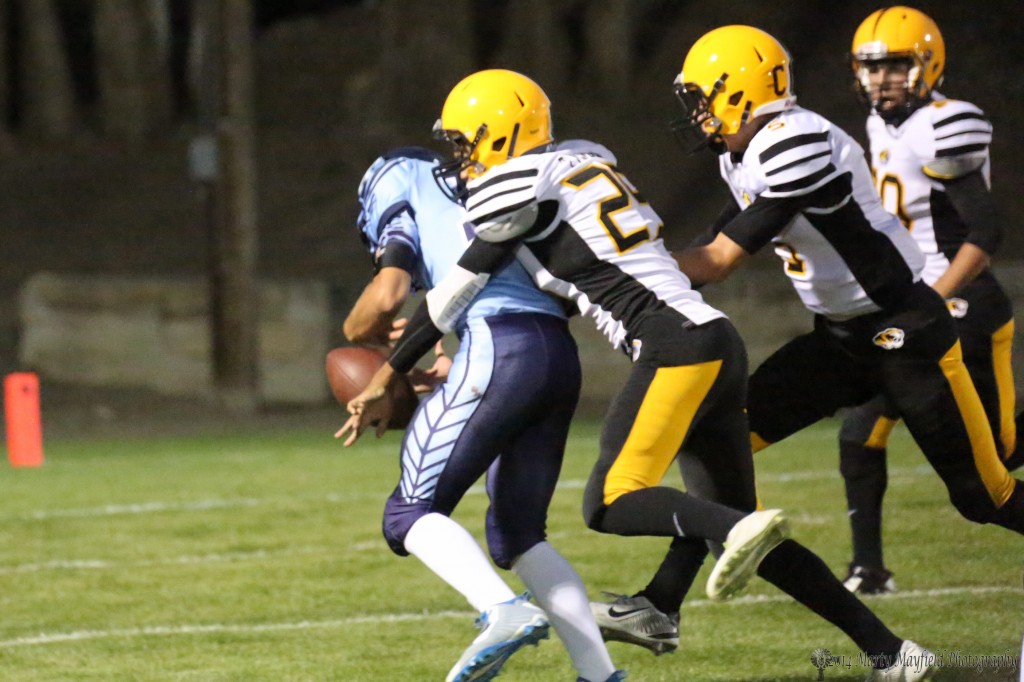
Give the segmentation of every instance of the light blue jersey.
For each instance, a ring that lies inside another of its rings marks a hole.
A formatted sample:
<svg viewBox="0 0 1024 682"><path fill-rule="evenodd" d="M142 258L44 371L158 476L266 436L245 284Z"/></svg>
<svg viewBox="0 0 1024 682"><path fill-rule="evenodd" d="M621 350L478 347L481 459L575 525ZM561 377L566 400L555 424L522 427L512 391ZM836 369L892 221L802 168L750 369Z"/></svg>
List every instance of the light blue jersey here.
<svg viewBox="0 0 1024 682"><path fill-rule="evenodd" d="M432 289L456 263L475 235L463 207L449 200L439 189L432 174L438 160L429 150L420 148L402 148L378 158L366 172L359 186L360 215L359 227L366 239L378 267L393 265L407 270L412 276L414 289ZM539 290L526 270L514 260L490 279L455 325L454 330L461 335L468 320L505 313L532 312L565 317L565 312L557 299Z"/></svg>

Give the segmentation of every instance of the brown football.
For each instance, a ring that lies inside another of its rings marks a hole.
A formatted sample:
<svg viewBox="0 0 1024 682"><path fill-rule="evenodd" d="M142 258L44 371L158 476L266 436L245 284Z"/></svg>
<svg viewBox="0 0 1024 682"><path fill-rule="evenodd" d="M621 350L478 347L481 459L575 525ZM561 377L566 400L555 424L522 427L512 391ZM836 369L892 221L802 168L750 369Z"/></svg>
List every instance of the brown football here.
<svg viewBox="0 0 1024 682"><path fill-rule="evenodd" d="M364 347L353 346L333 349L326 356L325 370L332 393L342 407L359 394L368 384L377 370L386 360L385 356L376 350ZM393 405L393 413L388 428L399 429L407 426L418 403L418 399L407 377L403 375L392 382L389 392Z"/></svg>

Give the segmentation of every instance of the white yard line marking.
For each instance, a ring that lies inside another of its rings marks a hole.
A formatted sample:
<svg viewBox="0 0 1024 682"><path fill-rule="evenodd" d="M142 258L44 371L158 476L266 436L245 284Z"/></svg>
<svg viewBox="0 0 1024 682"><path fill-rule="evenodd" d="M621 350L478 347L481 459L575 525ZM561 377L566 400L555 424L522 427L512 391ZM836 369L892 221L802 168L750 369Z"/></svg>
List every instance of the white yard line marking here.
<svg viewBox="0 0 1024 682"><path fill-rule="evenodd" d="M167 636L218 633L249 633L291 631L348 627L363 624L381 624L455 618L473 618L476 614L466 611L441 611L435 612L366 615L323 621L300 621L291 623L249 624L222 624L159 626L102 630L85 630L60 633L45 633L0 641L0 649L61 643L96 639L129 638L148 636ZM871 599L912 599L985 594L1008 594L1021 596L1020 588L1004 586L976 586L941 588L926 590L900 591L886 595L875 596ZM684 603L684 607L695 608L711 606L745 606L763 604L791 602L792 598L782 595L762 595L736 598L722 604L705 600L693 600Z"/></svg>
<svg viewBox="0 0 1024 682"><path fill-rule="evenodd" d="M443 611L432 613L386 614L353 617L342 619L323 621L302 621L291 623L280 623L245 625L219 624L170 626L155 626L107 630L87 630L63 633L41 634L32 636L0 641L0 648L39 645L95 639L118 638L130 638L142 636L160 636L217 633L251 633L347 627L360 624L374 624L424 620L442 618L471 618L475 615L469 612Z"/></svg>
<svg viewBox="0 0 1024 682"><path fill-rule="evenodd" d="M101 517L120 515L130 515L162 512L193 511L204 511L216 509L244 507L252 507L264 504L265 500L243 498L234 500L201 500L190 502L171 503L167 502L149 502L132 504L112 505L91 508L40 510L21 515L16 518L35 520L45 520L55 518L78 518Z"/></svg>
<svg viewBox="0 0 1024 682"><path fill-rule="evenodd" d="M117 569L174 565L194 565L265 560L281 555L324 553L337 550L335 547L285 547L279 550L255 550L247 552L235 552L216 554L194 555L185 555L152 560L124 561L80 559L57 560L8 566L0 566L0 575L37 573L47 571Z"/></svg>

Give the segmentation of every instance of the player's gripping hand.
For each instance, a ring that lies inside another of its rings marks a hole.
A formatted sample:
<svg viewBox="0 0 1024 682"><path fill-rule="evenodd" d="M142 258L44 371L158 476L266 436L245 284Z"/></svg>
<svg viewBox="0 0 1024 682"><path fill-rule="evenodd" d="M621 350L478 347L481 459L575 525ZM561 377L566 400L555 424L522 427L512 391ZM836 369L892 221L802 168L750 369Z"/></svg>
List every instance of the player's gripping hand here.
<svg viewBox="0 0 1024 682"><path fill-rule="evenodd" d="M414 368L408 376L416 393L427 393L446 381L452 364L452 360L447 355L440 340L434 347L435 363L428 369Z"/></svg>
<svg viewBox="0 0 1024 682"><path fill-rule="evenodd" d="M351 417L335 434L336 438L346 437L342 445L349 447L356 442L368 426L376 425L375 435L379 438L386 432L393 410L393 404L387 390L389 383L395 375L393 368L385 362L376 373L364 390L346 405Z"/></svg>
<svg viewBox="0 0 1024 682"><path fill-rule="evenodd" d="M393 348L398 340L401 336L408 322L408 318L398 318L393 321L388 336L389 347Z"/></svg>

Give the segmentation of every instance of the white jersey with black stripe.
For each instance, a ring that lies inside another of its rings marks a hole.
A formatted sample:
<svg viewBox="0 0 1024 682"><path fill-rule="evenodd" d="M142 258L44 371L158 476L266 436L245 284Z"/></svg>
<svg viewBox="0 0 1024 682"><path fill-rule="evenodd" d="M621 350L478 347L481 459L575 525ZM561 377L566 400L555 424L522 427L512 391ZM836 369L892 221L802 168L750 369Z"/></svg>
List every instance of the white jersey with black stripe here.
<svg viewBox="0 0 1024 682"><path fill-rule="evenodd" d="M574 300L584 315L591 317L615 347L629 341L643 317L668 307L698 325L726 315L706 304L684 275L660 238L662 221L629 180L616 169L614 156L600 146L580 141L556 149L514 158L469 183L468 211L481 239L497 242L515 238L524 239L518 256L542 288Z"/></svg>
<svg viewBox="0 0 1024 682"><path fill-rule="evenodd" d="M742 155L725 153L720 158L720 172L742 210L759 198L800 201L801 208L790 222L771 239L776 252L783 260L785 271L807 309L834 319L845 319L880 310L882 306L871 295L889 288L886 263L905 265L916 282L923 265L923 256L898 220L881 206L861 146L845 132L814 112L796 106L777 115L757 132Z"/></svg>
<svg viewBox="0 0 1024 682"><path fill-rule="evenodd" d="M980 170L988 184L990 169L989 148L992 138L992 126L978 107L967 102L947 99L934 92L932 102L918 109L899 126L888 125L877 113L868 118L867 131L876 186L886 209L898 217L917 242L927 259L922 278L931 285L945 272L967 234L967 228L948 202L944 182Z"/></svg>

